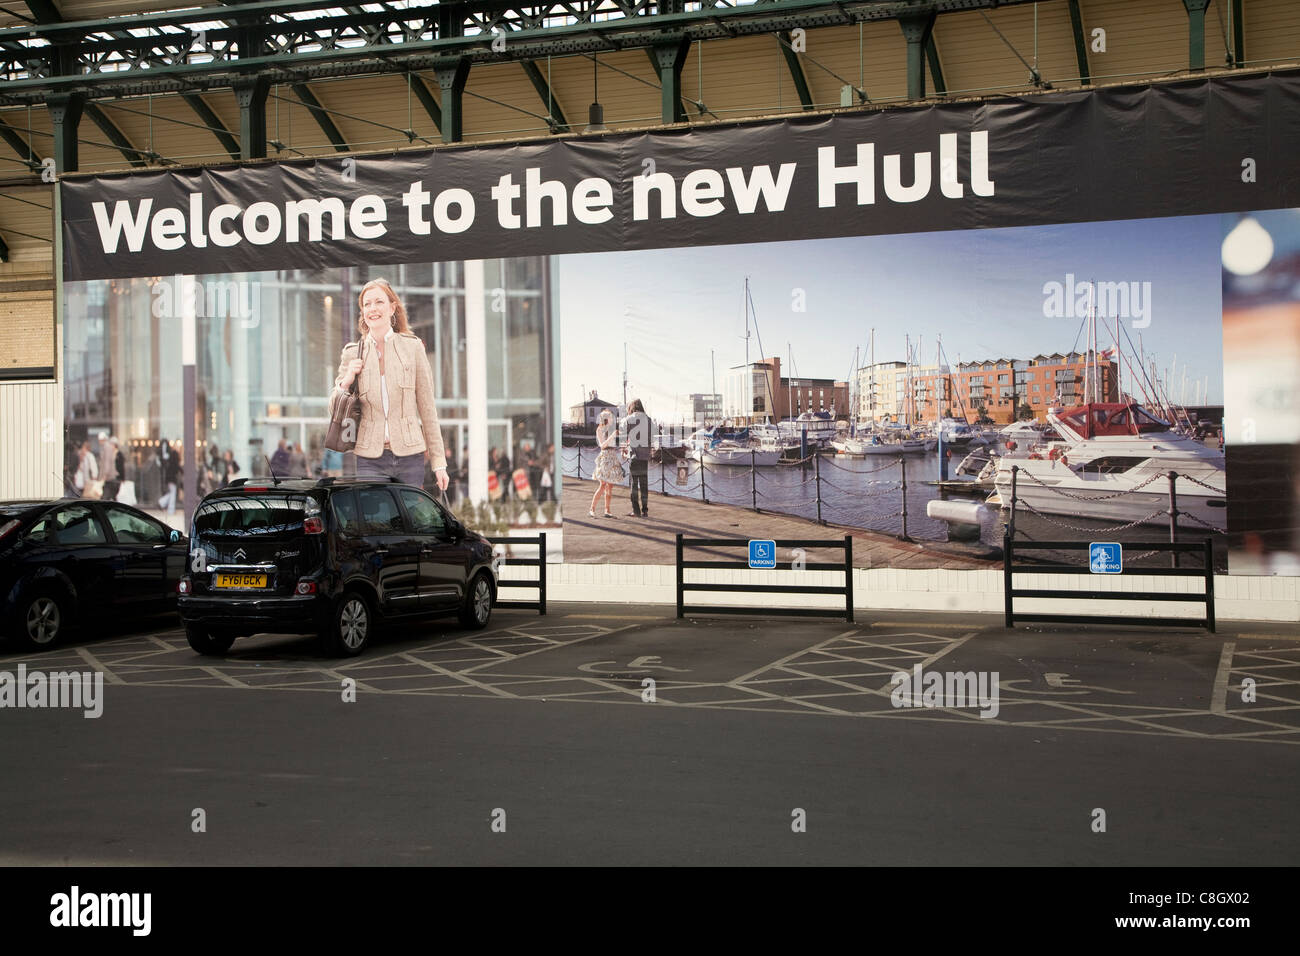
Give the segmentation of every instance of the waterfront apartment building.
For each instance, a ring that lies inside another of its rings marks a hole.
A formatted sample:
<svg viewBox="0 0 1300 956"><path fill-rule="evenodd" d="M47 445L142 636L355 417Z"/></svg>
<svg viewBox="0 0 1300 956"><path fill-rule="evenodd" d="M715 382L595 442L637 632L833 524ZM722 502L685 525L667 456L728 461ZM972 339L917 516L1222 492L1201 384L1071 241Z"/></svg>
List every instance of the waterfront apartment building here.
<svg viewBox="0 0 1300 956"><path fill-rule="evenodd" d="M1092 392L1090 352L1040 354L1028 359L1003 358L958 364L955 371L945 364L909 368L902 362L881 363L858 370L858 415L863 421L870 418L874 395L875 419L896 422L923 422L945 417L965 418L970 423L984 416L999 424L1009 424L1021 417L1016 412L1027 405L1036 421L1045 421L1047 409L1053 405L1071 406L1087 401ZM1097 366L1099 379L1097 392L1102 401L1119 401L1118 365L1108 352L1103 352Z"/></svg>
<svg viewBox="0 0 1300 956"><path fill-rule="evenodd" d="M822 378L786 377L781 376L781 361L778 356L728 370L724 380L724 391L722 395L722 416L739 425L795 418L806 412L827 412L843 418L849 414L849 383Z"/></svg>
<svg viewBox="0 0 1300 956"><path fill-rule="evenodd" d="M678 400L677 417L678 422L703 425L711 425L723 419L723 399L720 393L693 393Z"/></svg>

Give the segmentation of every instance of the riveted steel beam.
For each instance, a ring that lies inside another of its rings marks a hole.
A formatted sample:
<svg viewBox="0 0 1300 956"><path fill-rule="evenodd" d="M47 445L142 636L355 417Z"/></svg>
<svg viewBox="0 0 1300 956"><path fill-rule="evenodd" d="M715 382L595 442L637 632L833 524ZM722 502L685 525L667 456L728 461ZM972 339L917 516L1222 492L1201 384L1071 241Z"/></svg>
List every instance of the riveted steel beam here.
<svg viewBox="0 0 1300 956"><path fill-rule="evenodd" d="M654 45L652 51L657 66L661 89L661 110L662 120L665 124L685 122L687 117L682 101L681 92L682 87L681 78L682 69L689 51L691 41L685 35L662 40Z"/></svg>
<svg viewBox="0 0 1300 956"><path fill-rule="evenodd" d="M240 109L240 160L267 158L266 112L266 102L269 91L269 80L263 76L236 79L233 85L236 101Z"/></svg>
<svg viewBox="0 0 1300 956"><path fill-rule="evenodd" d="M52 91L82 91L92 98L226 88L253 72L277 83L306 82L314 78L424 71L453 58L476 62L507 62L553 55L654 47L668 36L704 40L891 19L1020 4L1034 0L930 0L923 4L896 0L763 0L736 7L709 6L687 11L679 0L546 0L527 7L479 0L408 9L352 10L299 0L273 0L231 6L231 24L214 30L212 7L0 30L0 103L40 102ZM510 32L509 47L493 49L490 32Z"/></svg>
<svg viewBox="0 0 1300 956"><path fill-rule="evenodd" d="M1188 15L1189 31L1189 58L1188 69L1193 70L1203 70L1205 66L1205 13L1209 4L1209 0L1182 0Z"/></svg>
<svg viewBox="0 0 1300 956"><path fill-rule="evenodd" d="M923 9L899 17L899 23L907 43L907 77L908 99L913 101L922 99L926 96L924 51L931 39L936 16L933 9Z"/></svg>
<svg viewBox="0 0 1300 956"><path fill-rule="evenodd" d="M444 143L460 142L463 138L463 96L471 64L467 58L459 58L438 66L434 70L439 82L441 93L441 107L443 122L441 127L442 139Z"/></svg>

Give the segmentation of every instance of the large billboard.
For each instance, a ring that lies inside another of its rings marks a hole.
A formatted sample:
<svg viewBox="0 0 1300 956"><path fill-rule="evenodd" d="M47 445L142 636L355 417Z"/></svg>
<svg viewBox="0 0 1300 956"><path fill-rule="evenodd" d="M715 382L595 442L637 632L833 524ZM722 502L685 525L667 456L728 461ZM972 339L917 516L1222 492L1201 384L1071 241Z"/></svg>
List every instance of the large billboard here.
<svg viewBox="0 0 1300 956"><path fill-rule="evenodd" d="M539 143L66 179L61 186L69 445L95 452L100 433L125 431L138 450L139 500L168 507L166 456L154 453L194 413L205 454L268 461L285 439L323 470L324 412L343 346L358 333L359 294L374 277L391 282L430 358L445 444L456 458L453 488L481 520L536 524L565 516L564 561L669 564L676 531L802 538L825 526L856 536L859 562L878 566L980 568L994 561L1012 498L1026 534L1168 538L1171 518L1178 536L1222 538L1220 554L1254 573L1295 573L1295 532L1278 533L1277 513L1295 514L1295 434L1276 424L1295 416L1294 246L1300 194L1300 73L1287 72L632 134L575 137ZM178 399L183 326L194 313L199 393L190 411ZM1243 386L1262 374L1279 381L1273 392Z"/></svg>

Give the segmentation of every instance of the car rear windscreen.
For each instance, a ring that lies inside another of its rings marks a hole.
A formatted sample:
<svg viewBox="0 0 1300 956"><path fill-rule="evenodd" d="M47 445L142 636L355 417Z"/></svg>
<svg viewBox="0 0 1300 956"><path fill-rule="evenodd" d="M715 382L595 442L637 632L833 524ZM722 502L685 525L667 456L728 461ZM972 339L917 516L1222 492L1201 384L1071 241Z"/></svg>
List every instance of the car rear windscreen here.
<svg viewBox="0 0 1300 956"><path fill-rule="evenodd" d="M301 533L304 518L320 509L315 501L303 495L265 494L223 498L207 501L201 504L194 516L195 534L202 536L215 536L233 535L248 537L270 537L280 535Z"/></svg>

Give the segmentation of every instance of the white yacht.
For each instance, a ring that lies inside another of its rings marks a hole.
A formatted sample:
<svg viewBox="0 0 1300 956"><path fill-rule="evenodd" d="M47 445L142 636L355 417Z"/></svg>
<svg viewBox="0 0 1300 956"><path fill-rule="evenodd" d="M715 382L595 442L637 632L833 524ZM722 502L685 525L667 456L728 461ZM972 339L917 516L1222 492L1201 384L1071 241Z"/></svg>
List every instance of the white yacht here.
<svg viewBox="0 0 1300 956"><path fill-rule="evenodd" d="M768 467L777 465L780 457L780 449L770 438L758 445L745 445L729 440L718 441L711 446L700 448L694 455L704 464L710 466L719 466L723 465L745 467L752 465L760 467Z"/></svg>
<svg viewBox="0 0 1300 956"><path fill-rule="evenodd" d="M1181 434L1136 403L1095 403L1049 412L1048 420L1063 438L1027 458L1004 457L998 461L995 479L998 503L1010 506L1012 466L1018 466L1017 499L1040 512L1119 522L1138 521L1163 525L1168 522L1169 486L1167 473L1176 472L1175 491L1178 509L1218 530L1226 529L1226 475L1223 453ZM1193 521L1184 521L1179 527L1203 528Z"/></svg>

